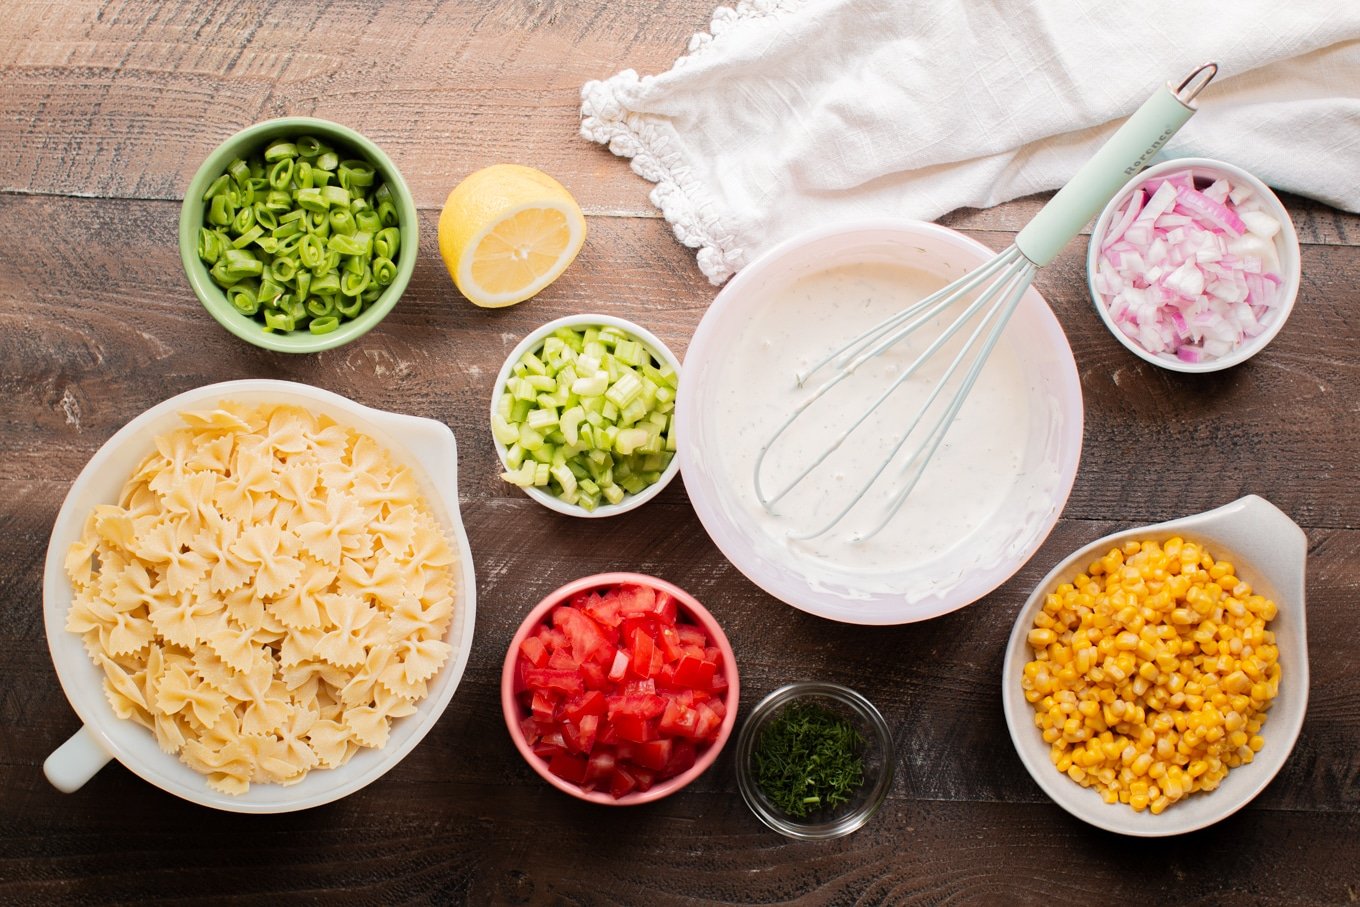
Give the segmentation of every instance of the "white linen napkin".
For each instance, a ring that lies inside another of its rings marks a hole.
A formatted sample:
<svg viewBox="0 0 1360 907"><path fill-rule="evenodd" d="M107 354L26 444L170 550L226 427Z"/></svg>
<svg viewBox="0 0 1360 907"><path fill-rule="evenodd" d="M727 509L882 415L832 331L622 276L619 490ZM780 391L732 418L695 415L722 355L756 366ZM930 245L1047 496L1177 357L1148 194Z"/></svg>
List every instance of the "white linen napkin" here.
<svg viewBox="0 0 1360 907"><path fill-rule="evenodd" d="M650 197L716 285L764 250L809 226L861 216L891 214L931 220L959 207L984 207L1062 185L1123 120L1168 79L1178 80L1206 59L1218 61L1221 74L1199 98L1200 111L1167 147L1163 156L1206 156L1237 164L1275 187L1360 212L1360 2L1350 0L1144 0L1138 3L1078 0L744 0L734 8L721 8L668 73L640 78L632 69L583 86L581 134L632 160L633 170L657 184Z"/></svg>

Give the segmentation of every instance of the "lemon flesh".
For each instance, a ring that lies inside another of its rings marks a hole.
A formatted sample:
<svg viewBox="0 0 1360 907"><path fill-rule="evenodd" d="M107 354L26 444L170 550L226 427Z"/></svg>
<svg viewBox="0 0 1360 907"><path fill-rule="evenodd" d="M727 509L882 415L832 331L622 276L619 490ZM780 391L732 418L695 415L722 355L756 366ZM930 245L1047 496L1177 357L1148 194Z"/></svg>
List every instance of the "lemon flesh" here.
<svg viewBox="0 0 1360 907"><path fill-rule="evenodd" d="M552 177L534 168L500 163L471 174L450 193L439 218L438 233L441 255L459 291L474 304L484 307L502 307L524 301L547 287L573 262L584 241L587 227L580 207L568 191Z"/></svg>

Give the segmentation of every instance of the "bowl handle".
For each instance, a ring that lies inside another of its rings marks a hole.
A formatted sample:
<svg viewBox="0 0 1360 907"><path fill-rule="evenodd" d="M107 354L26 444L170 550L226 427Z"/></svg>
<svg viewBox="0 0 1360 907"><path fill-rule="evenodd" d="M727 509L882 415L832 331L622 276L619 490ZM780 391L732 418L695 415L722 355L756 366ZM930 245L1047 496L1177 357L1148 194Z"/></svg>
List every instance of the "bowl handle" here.
<svg viewBox="0 0 1360 907"><path fill-rule="evenodd" d="M70 793L80 788L111 760L112 756L99 742L87 726L83 726L49 756L42 765L45 776L52 785L64 793Z"/></svg>

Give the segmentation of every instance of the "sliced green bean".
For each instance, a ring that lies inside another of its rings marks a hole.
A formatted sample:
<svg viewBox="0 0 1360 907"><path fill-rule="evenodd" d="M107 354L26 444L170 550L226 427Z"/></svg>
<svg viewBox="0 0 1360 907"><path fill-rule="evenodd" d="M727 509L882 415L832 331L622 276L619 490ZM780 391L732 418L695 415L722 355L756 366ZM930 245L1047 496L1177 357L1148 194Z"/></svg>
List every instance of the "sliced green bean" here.
<svg viewBox="0 0 1360 907"><path fill-rule="evenodd" d="M365 311L396 279L401 244L398 213L391 190L373 163L346 155L314 136L277 136L253 154L233 159L203 194L204 222L196 237L196 252L235 310L259 323L268 332L307 331L326 334Z"/></svg>

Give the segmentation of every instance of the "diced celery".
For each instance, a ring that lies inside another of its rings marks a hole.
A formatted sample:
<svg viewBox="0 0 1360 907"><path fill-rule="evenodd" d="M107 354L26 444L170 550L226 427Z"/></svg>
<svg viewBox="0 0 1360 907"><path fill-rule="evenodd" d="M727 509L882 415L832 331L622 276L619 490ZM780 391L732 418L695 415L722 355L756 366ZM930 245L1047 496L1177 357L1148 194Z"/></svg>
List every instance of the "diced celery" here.
<svg viewBox="0 0 1360 907"><path fill-rule="evenodd" d="M615 452L625 455L633 453L636 449L647 442L648 436L645 430L633 428L618 430L614 445Z"/></svg>
<svg viewBox="0 0 1360 907"><path fill-rule="evenodd" d="M493 435L497 441L504 445L511 445L517 442L519 438L519 430L513 426L498 412L492 415L491 422Z"/></svg>
<svg viewBox="0 0 1360 907"><path fill-rule="evenodd" d="M525 424L536 431L544 432L559 423L558 414L555 408L548 407L534 410L527 417ZM513 439L502 439L502 443L510 443ZM506 428L513 432L507 424ZM495 426L493 421L493 431Z"/></svg>
<svg viewBox="0 0 1360 907"><path fill-rule="evenodd" d="M519 426L518 439L519 444L527 451L533 452L542 448L544 444L544 438L543 434L537 431L526 423Z"/></svg>
<svg viewBox="0 0 1360 907"><path fill-rule="evenodd" d="M520 361L521 364L525 365L529 372L535 375L542 376L547 375L547 367L541 359L531 351L524 354Z"/></svg>
<svg viewBox="0 0 1360 907"><path fill-rule="evenodd" d="M579 405L563 412L561 417L557 419L567 443L576 445L580 441L579 427L586 415L584 410Z"/></svg>
<svg viewBox="0 0 1360 907"><path fill-rule="evenodd" d="M531 466L527 471L523 469L512 469L501 474L501 478L508 483L521 487L530 487L533 483L533 470Z"/></svg>
<svg viewBox="0 0 1360 907"><path fill-rule="evenodd" d="M545 339L540 348L525 354L512 366L491 418L493 436L505 449L503 478L514 485L543 487L562 500L589 511L604 503L616 504L656 482L671 461L675 447L674 415L676 375L639 340L612 326L591 326L581 329L561 328Z"/></svg>
<svg viewBox="0 0 1360 907"><path fill-rule="evenodd" d="M571 392L583 398L592 397L599 397L605 394L608 389L608 372L601 370L596 370L588 377L578 377L570 386Z"/></svg>
<svg viewBox="0 0 1360 907"><path fill-rule="evenodd" d="M575 492L577 488L577 478L565 464L551 467L551 476L556 479L562 489L563 493L569 495Z"/></svg>
<svg viewBox="0 0 1360 907"><path fill-rule="evenodd" d="M636 397L621 408L619 422L630 425L635 423L646 416L649 408L641 397Z"/></svg>
<svg viewBox="0 0 1360 907"><path fill-rule="evenodd" d="M641 344L635 341L627 339L620 339L614 346L614 356L621 362L630 366L639 366L644 353Z"/></svg>

